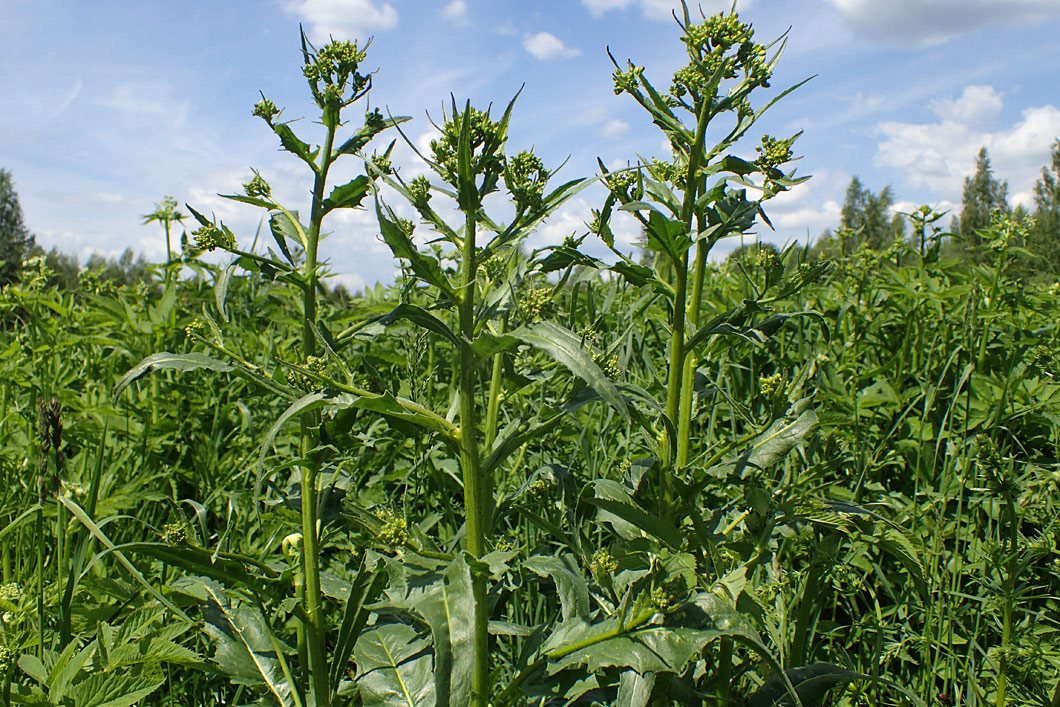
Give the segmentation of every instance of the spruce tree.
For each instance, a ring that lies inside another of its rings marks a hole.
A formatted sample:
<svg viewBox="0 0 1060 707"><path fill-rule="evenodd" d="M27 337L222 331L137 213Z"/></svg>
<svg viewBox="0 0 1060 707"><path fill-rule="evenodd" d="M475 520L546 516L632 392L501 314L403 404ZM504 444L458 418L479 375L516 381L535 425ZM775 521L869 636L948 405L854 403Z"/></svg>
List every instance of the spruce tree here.
<svg viewBox="0 0 1060 707"><path fill-rule="evenodd" d="M1031 232L1028 247L1034 253L1042 257L1053 272L1060 272L1060 138L1052 146L1051 165L1042 168L1042 177L1037 182L1034 189L1035 205L1035 224Z"/></svg>
<svg viewBox="0 0 1060 707"><path fill-rule="evenodd" d="M5 169L0 169L0 287L17 279L23 261L35 244L34 237L25 226L21 207L13 183L10 172Z"/></svg>
<svg viewBox="0 0 1060 707"><path fill-rule="evenodd" d="M882 250L904 234L904 224L900 218L891 213L894 201L893 192L890 186L885 187L879 194L875 194L861 183L856 175L849 185L841 212L840 228L857 232L858 236L854 245L863 244L875 250Z"/></svg>
<svg viewBox="0 0 1060 707"><path fill-rule="evenodd" d="M976 157L976 169L974 175L965 179L962 197L962 210L959 218L955 219L953 232L959 234L967 246L981 246L982 240L976 231L990 227L992 214L996 209L1006 213L1010 211L1007 201L1008 182L1000 182L994 178L987 148L983 146Z"/></svg>

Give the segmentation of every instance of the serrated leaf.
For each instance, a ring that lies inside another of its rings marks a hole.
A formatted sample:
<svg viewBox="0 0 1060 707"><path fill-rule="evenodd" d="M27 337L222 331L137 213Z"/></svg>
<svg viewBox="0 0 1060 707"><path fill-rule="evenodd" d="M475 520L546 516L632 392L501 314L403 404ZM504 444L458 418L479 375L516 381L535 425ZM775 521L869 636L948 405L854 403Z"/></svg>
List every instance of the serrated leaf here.
<svg viewBox="0 0 1060 707"><path fill-rule="evenodd" d="M283 123L272 124L273 130L280 139L283 148L301 158L301 159L315 168L314 162L317 151L311 149L309 145L298 138L287 124Z"/></svg>
<svg viewBox="0 0 1060 707"><path fill-rule="evenodd" d="M203 353L194 352L177 354L168 352L160 352L147 357L123 375L116 385L113 394L115 398L129 385L148 373L160 369L170 369L180 371L187 371L203 368L220 372L232 371L233 367L227 363L211 357Z"/></svg>
<svg viewBox="0 0 1060 707"><path fill-rule="evenodd" d="M370 190L372 185L372 180L364 175L360 175L345 184L334 188L330 194L323 202L323 210L325 214L335 209L344 208L354 208L358 207Z"/></svg>
<svg viewBox="0 0 1060 707"><path fill-rule="evenodd" d="M296 225L294 220L298 219L298 212L289 212L275 211L270 214L269 223L270 233L289 264L294 265L295 260L289 249L288 240L306 247L307 243L305 235L305 229L300 223Z"/></svg>
<svg viewBox="0 0 1060 707"><path fill-rule="evenodd" d="M233 607L222 591L211 583L205 583L204 587L209 599L201 608L205 622L204 629L213 641L215 648L213 660L232 682L254 686L265 686L278 702L285 707L293 702L290 698L291 690L281 672L271 632L264 619L257 611L244 607Z"/></svg>
<svg viewBox="0 0 1060 707"><path fill-rule="evenodd" d="M214 287L215 299L218 311L222 319L227 323L230 321L230 317L227 302L227 295L231 279L238 265L238 260L234 260L224 268L218 276Z"/></svg>
<svg viewBox="0 0 1060 707"><path fill-rule="evenodd" d="M166 681L162 675L151 675L135 676L100 672L89 676L71 689L68 693L77 707L130 707L159 688Z"/></svg>

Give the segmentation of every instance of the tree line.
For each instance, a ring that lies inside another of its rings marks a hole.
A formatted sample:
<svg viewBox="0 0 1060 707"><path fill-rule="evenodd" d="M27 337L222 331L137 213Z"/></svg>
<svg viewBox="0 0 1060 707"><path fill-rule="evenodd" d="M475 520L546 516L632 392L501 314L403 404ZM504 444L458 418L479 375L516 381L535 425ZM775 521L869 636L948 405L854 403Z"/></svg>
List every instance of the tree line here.
<svg viewBox="0 0 1060 707"><path fill-rule="evenodd" d="M1020 221L1030 219L1025 242L1014 244L1026 251L1020 259L1019 268L1024 275L1054 276L1060 273L1060 137L1052 144L1050 164L1042 168L1040 179L1035 183L1033 212L1021 205L1011 207L1008 201L1008 184L994 176L987 147L981 148L977 156L974 174L964 179L960 214L954 214L941 244L944 255L978 262L990 258L980 232L989 227L997 212ZM907 219L895 210L894 195L889 185L876 194L855 176L847 189L838 227L824 232L811 247L811 255L820 258L830 258L848 254L863 246L880 251L895 242L912 237L907 228Z"/></svg>
<svg viewBox="0 0 1060 707"><path fill-rule="evenodd" d="M1027 276L1054 276L1060 273L1060 141L1060 137L1052 144L1050 165L1044 166L1034 189L1034 208L1032 212L1021 205L1010 207L1008 200L1008 184L994 176L987 147L980 148L974 174L965 178L960 213L954 214L941 243L943 255L977 262L988 258L980 232L989 226L996 213L1031 220L1024 242L1015 244L1027 252L1020 259L1019 270ZM154 276L150 263L127 248L117 259L94 253L82 266L75 257L54 248L45 252L25 223L11 173L0 168L0 287L17 280L23 261L32 257L44 257L54 285L69 289L77 287L82 277L117 285L151 282ZM914 238L907 225L907 218L895 210L894 190L888 185L876 194L855 175L847 188L838 226L824 231L808 250L811 258L824 259L848 255L862 247L881 251L897 241ZM184 218L169 196L156 205L155 211L144 216L144 223L157 222L164 227L171 258L170 227ZM740 247L730 257L738 258L762 246ZM349 298L344 290L335 295Z"/></svg>

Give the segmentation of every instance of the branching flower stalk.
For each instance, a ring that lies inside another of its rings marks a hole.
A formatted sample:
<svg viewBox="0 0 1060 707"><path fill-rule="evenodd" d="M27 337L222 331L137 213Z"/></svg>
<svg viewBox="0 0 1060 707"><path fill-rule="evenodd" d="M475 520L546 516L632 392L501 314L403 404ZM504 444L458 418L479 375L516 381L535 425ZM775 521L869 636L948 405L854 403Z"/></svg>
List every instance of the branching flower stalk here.
<svg viewBox="0 0 1060 707"><path fill-rule="evenodd" d="M245 266L281 273L286 281L296 285L302 292L302 354L306 362L318 355L317 293L322 272L318 254L325 215L338 208L357 208L370 190L373 178L360 176L326 194L330 169L340 156L357 154L375 135L401 119L386 121L377 110L366 114L364 126L337 148L336 141L343 111L370 91L371 76L357 71L366 51L350 41L333 41L317 50L302 36L303 72L320 113L325 133L322 147L312 148L296 136L288 124L277 120L280 110L264 95L252 111L278 136L284 149L300 158L313 170L314 178L309 224L301 224L297 212L283 206L273 197L270 185L257 173L244 187L245 194L227 197L269 210L271 231L286 262L238 250L233 234L222 224L215 224L191 208L201 226L194 234L197 248L202 250L225 249L237 255ZM297 543L291 543L290 551L298 556L297 589L301 605L298 639L299 654L303 656L313 704L322 707L332 704L320 575L320 520L318 516L320 460L315 452L321 420L318 410L300 414L300 497L301 532ZM276 384L256 373L256 368L196 331L190 332L199 340L241 362L244 374L272 390ZM292 254L301 248L301 259Z"/></svg>
<svg viewBox="0 0 1060 707"><path fill-rule="evenodd" d="M630 63L625 71L615 62L615 94L627 93L649 112L666 135L674 154L673 162L654 161L642 165L635 181L622 174L607 175L611 193L595 220L593 229L613 248L614 239L607 222L616 203L636 216L645 232L648 247L664 255L673 275L670 283L663 267L654 272L655 287L670 299L671 311L665 406L666 417L677 431L675 441L664 437L659 482L659 515L672 521L677 509L673 483L683 474L690 457L691 421L693 416L692 383L698 359L688 344L694 337L688 330L699 326L707 257L714 244L723 237L743 233L752 227L764 201L802 181L780 171L780 166L792 159L790 146L794 139L763 138L760 157L752 163L727 153L771 104L797 87L789 88L756 112L747 100L754 91L767 86L784 44L767 60L767 47L753 41L753 30L734 13L716 15L694 24L686 5L680 23L690 64L675 72L668 95L660 94L645 77L643 68ZM709 124L723 114L731 114L736 123L722 140L710 147L706 141ZM694 128L685 125L676 111L683 111L695 117ZM747 188L760 192L757 198L748 198Z"/></svg>

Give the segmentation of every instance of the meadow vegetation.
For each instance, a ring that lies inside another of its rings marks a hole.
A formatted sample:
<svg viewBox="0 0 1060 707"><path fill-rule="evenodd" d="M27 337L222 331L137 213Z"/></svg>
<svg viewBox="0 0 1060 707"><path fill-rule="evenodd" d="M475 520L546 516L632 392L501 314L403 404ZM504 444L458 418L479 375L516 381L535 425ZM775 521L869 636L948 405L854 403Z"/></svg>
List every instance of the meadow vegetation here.
<svg viewBox="0 0 1060 707"><path fill-rule="evenodd" d="M1060 705L1060 511L1057 500L1060 406L1057 283L1023 278L1034 222L998 210L957 260L939 214L926 207L902 217L911 237L846 243L826 260L805 249L749 248L721 263L709 257L718 242L768 225L768 200L804 180L791 169L796 138L755 135L755 121L790 89L769 90L784 41L764 46L734 13L703 18L685 12L678 24L689 63L658 88L641 65L615 62L614 93L641 105L672 147L673 159L566 181L506 133L516 98L498 111L452 100L424 159L427 174L406 179L389 160L407 120L361 109L374 77L360 72L366 49L349 42L303 45L303 68L321 130L309 143L264 95L252 112L303 168L313 197L305 213L275 200L266 175L255 174L232 199L263 211L266 246L187 205L164 200L146 220L161 224L171 256L123 283L87 270L63 289L44 255L29 260L0 293L0 612L0 704L117 707L135 705L750 705ZM334 211L369 208L402 271L401 281L341 298L328 288L318 249ZM534 251L526 239L571 197L598 180L609 194L581 233ZM639 220L645 254L623 253L611 229L620 210ZM328 178L336 161L363 164L362 174L340 185ZM595 238L614 251L605 262L585 252ZM173 227L194 225L179 252ZM748 139L757 147L753 161L735 155ZM230 254L219 266L202 253Z"/></svg>

